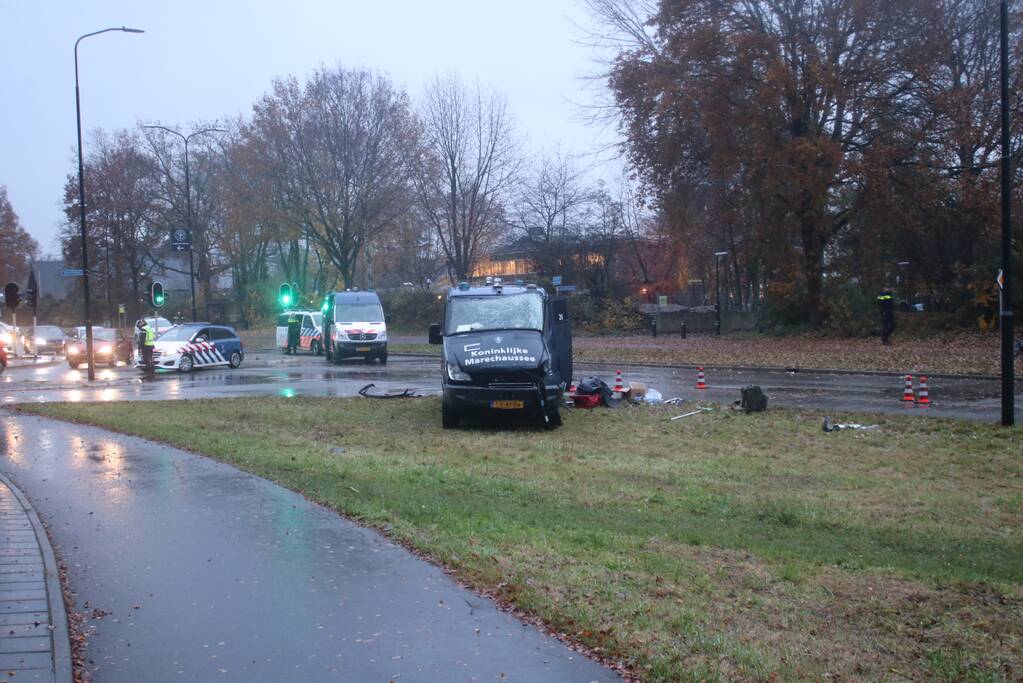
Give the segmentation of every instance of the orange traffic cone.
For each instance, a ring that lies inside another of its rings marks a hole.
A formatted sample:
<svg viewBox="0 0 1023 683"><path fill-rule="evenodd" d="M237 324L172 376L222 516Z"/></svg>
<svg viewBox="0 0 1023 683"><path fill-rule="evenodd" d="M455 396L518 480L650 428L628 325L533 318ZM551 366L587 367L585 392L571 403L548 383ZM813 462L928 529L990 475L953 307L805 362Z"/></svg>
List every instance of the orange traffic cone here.
<svg viewBox="0 0 1023 683"><path fill-rule="evenodd" d="M913 385L913 380L911 375L905 375L905 383L902 401L911 403L916 401L915 400Z"/></svg>
<svg viewBox="0 0 1023 683"><path fill-rule="evenodd" d="M613 390L614 393L619 394L623 393L625 390L621 371L617 369L616 373L615 384Z"/></svg>
<svg viewBox="0 0 1023 683"><path fill-rule="evenodd" d="M919 394L917 399L917 403L926 405L930 404L929 395L926 377L921 376L919 386Z"/></svg>
<svg viewBox="0 0 1023 683"><path fill-rule="evenodd" d="M573 378L569 384L568 393L573 394L577 393L577 387L575 382Z"/></svg>
<svg viewBox="0 0 1023 683"><path fill-rule="evenodd" d="M704 368L699 366L697 377L696 388L702 390L707 389L707 385L705 379Z"/></svg>

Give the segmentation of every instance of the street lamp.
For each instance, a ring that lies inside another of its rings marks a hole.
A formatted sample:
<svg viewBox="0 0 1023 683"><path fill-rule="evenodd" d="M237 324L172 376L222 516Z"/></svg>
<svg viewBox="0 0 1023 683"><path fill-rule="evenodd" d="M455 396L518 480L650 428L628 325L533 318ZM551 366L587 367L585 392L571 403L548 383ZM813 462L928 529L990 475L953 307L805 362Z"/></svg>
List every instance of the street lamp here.
<svg viewBox="0 0 1023 683"><path fill-rule="evenodd" d="M1012 258L1011 191L1012 173L1010 151L1009 80L1008 45L1008 9L1006 0L1000 0L1000 76L1001 118L1001 210L1002 232L1002 276L999 285L1002 289L1000 317L1001 335L1001 389L1002 425L1011 427L1014 423L1014 329L1011 268Z"/></svg>
<svg viewBox="0 0 1023 683"><path fill-rule="evenodd" d="M715 335L721 335L721 293L719 272L720 258L729 255L727 251L714 252L715 260L716 299Z"/></svg>
<svg viewBox="0 0 1023 683"><path fill-rule="evenodd" d="M162 130L177 136L184 141L184 152L186 203L186 220L190 243L189 250L190 286L192 317L193 322L197 321L195 287L194 260L194 251L192 239L193 228L192 223L192 215L190 195L190 179L188 146L192 137L211 132L227 132L226 129L212 127L192 132L187 136L173 129L160 125L141 125L142 128Z"/></svg>
<svg viewBox="0 0 1023 683"><path fill-rule="evenodd" d="M86 38L108 32L117 31L129 33L145 33L141 30L122 26L104 29L80 36L76 41L74 47L75 81L75 93L78 149L80 220L80 230L84 307L84 316L86 339L87 376L90 381L95 380L95 371L93 359L93 340L90 307L89 269L87 253L87 233L84 182L84 169L82 135L78 62L78 46L81 41Z"/></svg>

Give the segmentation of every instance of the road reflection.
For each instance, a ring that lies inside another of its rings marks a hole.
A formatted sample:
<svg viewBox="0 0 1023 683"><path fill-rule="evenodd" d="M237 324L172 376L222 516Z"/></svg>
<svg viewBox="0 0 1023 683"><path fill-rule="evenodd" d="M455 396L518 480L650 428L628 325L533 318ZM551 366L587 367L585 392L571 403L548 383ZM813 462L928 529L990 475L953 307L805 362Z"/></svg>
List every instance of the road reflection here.
<svg viewBox="0 0 1023 683"><path fill-rule="evenodd" d="M14 465L24 465L24 455L25 439L23 433L12 418L5 418L3 421L3 429L0 440L0 450Z"/></svg>

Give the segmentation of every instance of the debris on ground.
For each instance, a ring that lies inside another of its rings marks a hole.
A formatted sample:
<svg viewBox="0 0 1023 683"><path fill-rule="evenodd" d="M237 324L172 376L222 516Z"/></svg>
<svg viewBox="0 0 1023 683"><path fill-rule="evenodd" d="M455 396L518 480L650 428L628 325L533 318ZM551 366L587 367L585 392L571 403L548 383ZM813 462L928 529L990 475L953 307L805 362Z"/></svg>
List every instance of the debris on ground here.
<svg viewBox="0 0 1023 683"><path fill-rule="evenodd" d="M705 407L683 414L679 415L669 418L670 421L675 421L684 418L692 416L705 412L712 412L714 409Z"/></svg>
<svg viewBox="0 0 1023 683"><path fill-rule="evenodd" d="M658 404L663 402L663 398L661 393L657 390L652 388L647 389L643 398L643 402L647 404Z"/></svg>
<svg viewBox="0 0 1023 683"><path fill-rule="evenodd" d="M597 397L596 401L591 398L576 402L577 407L582 407L586 408L593 407L601 402L608 407L617 408L621 406L621 399L615 397L613 391L604 381L594 377L586 377L577 387L577 397Z"/></svg>
<svg viewBox="0 0 1023 683"><path fill-rule="evenodd" d="M678 397L673 397L663 401L667 405L680 405L684 403L685 399Z"/></svg>
<svg viewBox="0 0 1023 683"><path fill-rule="evenodd" d="M368 398L388 399L397 398L418 398L422 396L417 393L415 389L407 388L399 392L388 392L383 394L375 393L370 393L370 389L376 384L370 383L361 388L358 392L360 396Z"/></svg>
<svg viewBox="0 0 1023 683"><path fill-rule="evenodd" d="M879 428L878 424L870 425L864 425L856 423L832 423L830 416L825 416L822 427L823 431L827 433L845 430L875 430Z"/></svg>

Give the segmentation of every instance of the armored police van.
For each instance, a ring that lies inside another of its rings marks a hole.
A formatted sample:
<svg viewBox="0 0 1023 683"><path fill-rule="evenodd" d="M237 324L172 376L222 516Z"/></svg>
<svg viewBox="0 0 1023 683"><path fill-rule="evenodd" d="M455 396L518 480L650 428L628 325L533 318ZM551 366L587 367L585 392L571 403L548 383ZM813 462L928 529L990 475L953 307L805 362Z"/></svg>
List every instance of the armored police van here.
<svg viewBox="0 0 1023 683"><path fill-rule="evenodd" d="M360 357L370 362L377 358L382 365L387 363L387 333L385 317L379 296L373 291L345 291L327 294L323 307L323 327L326 359L339 365L344 358Z"/></svg>
<svg viewBox="0 0 1023 683"><path fill-rule="evenodd" d="M463 415L516 414L541 418L548 429L561 425L559 406L564 391L572 376L572 352L571 331L565 299L550 299L544 290L533 285L504 286L498 277L489 286L472 288L465 281L449 291L445 308L445 323L430 326L430 344L443 344L442 365L442 424L444 428L456 427Z"/></svg>

